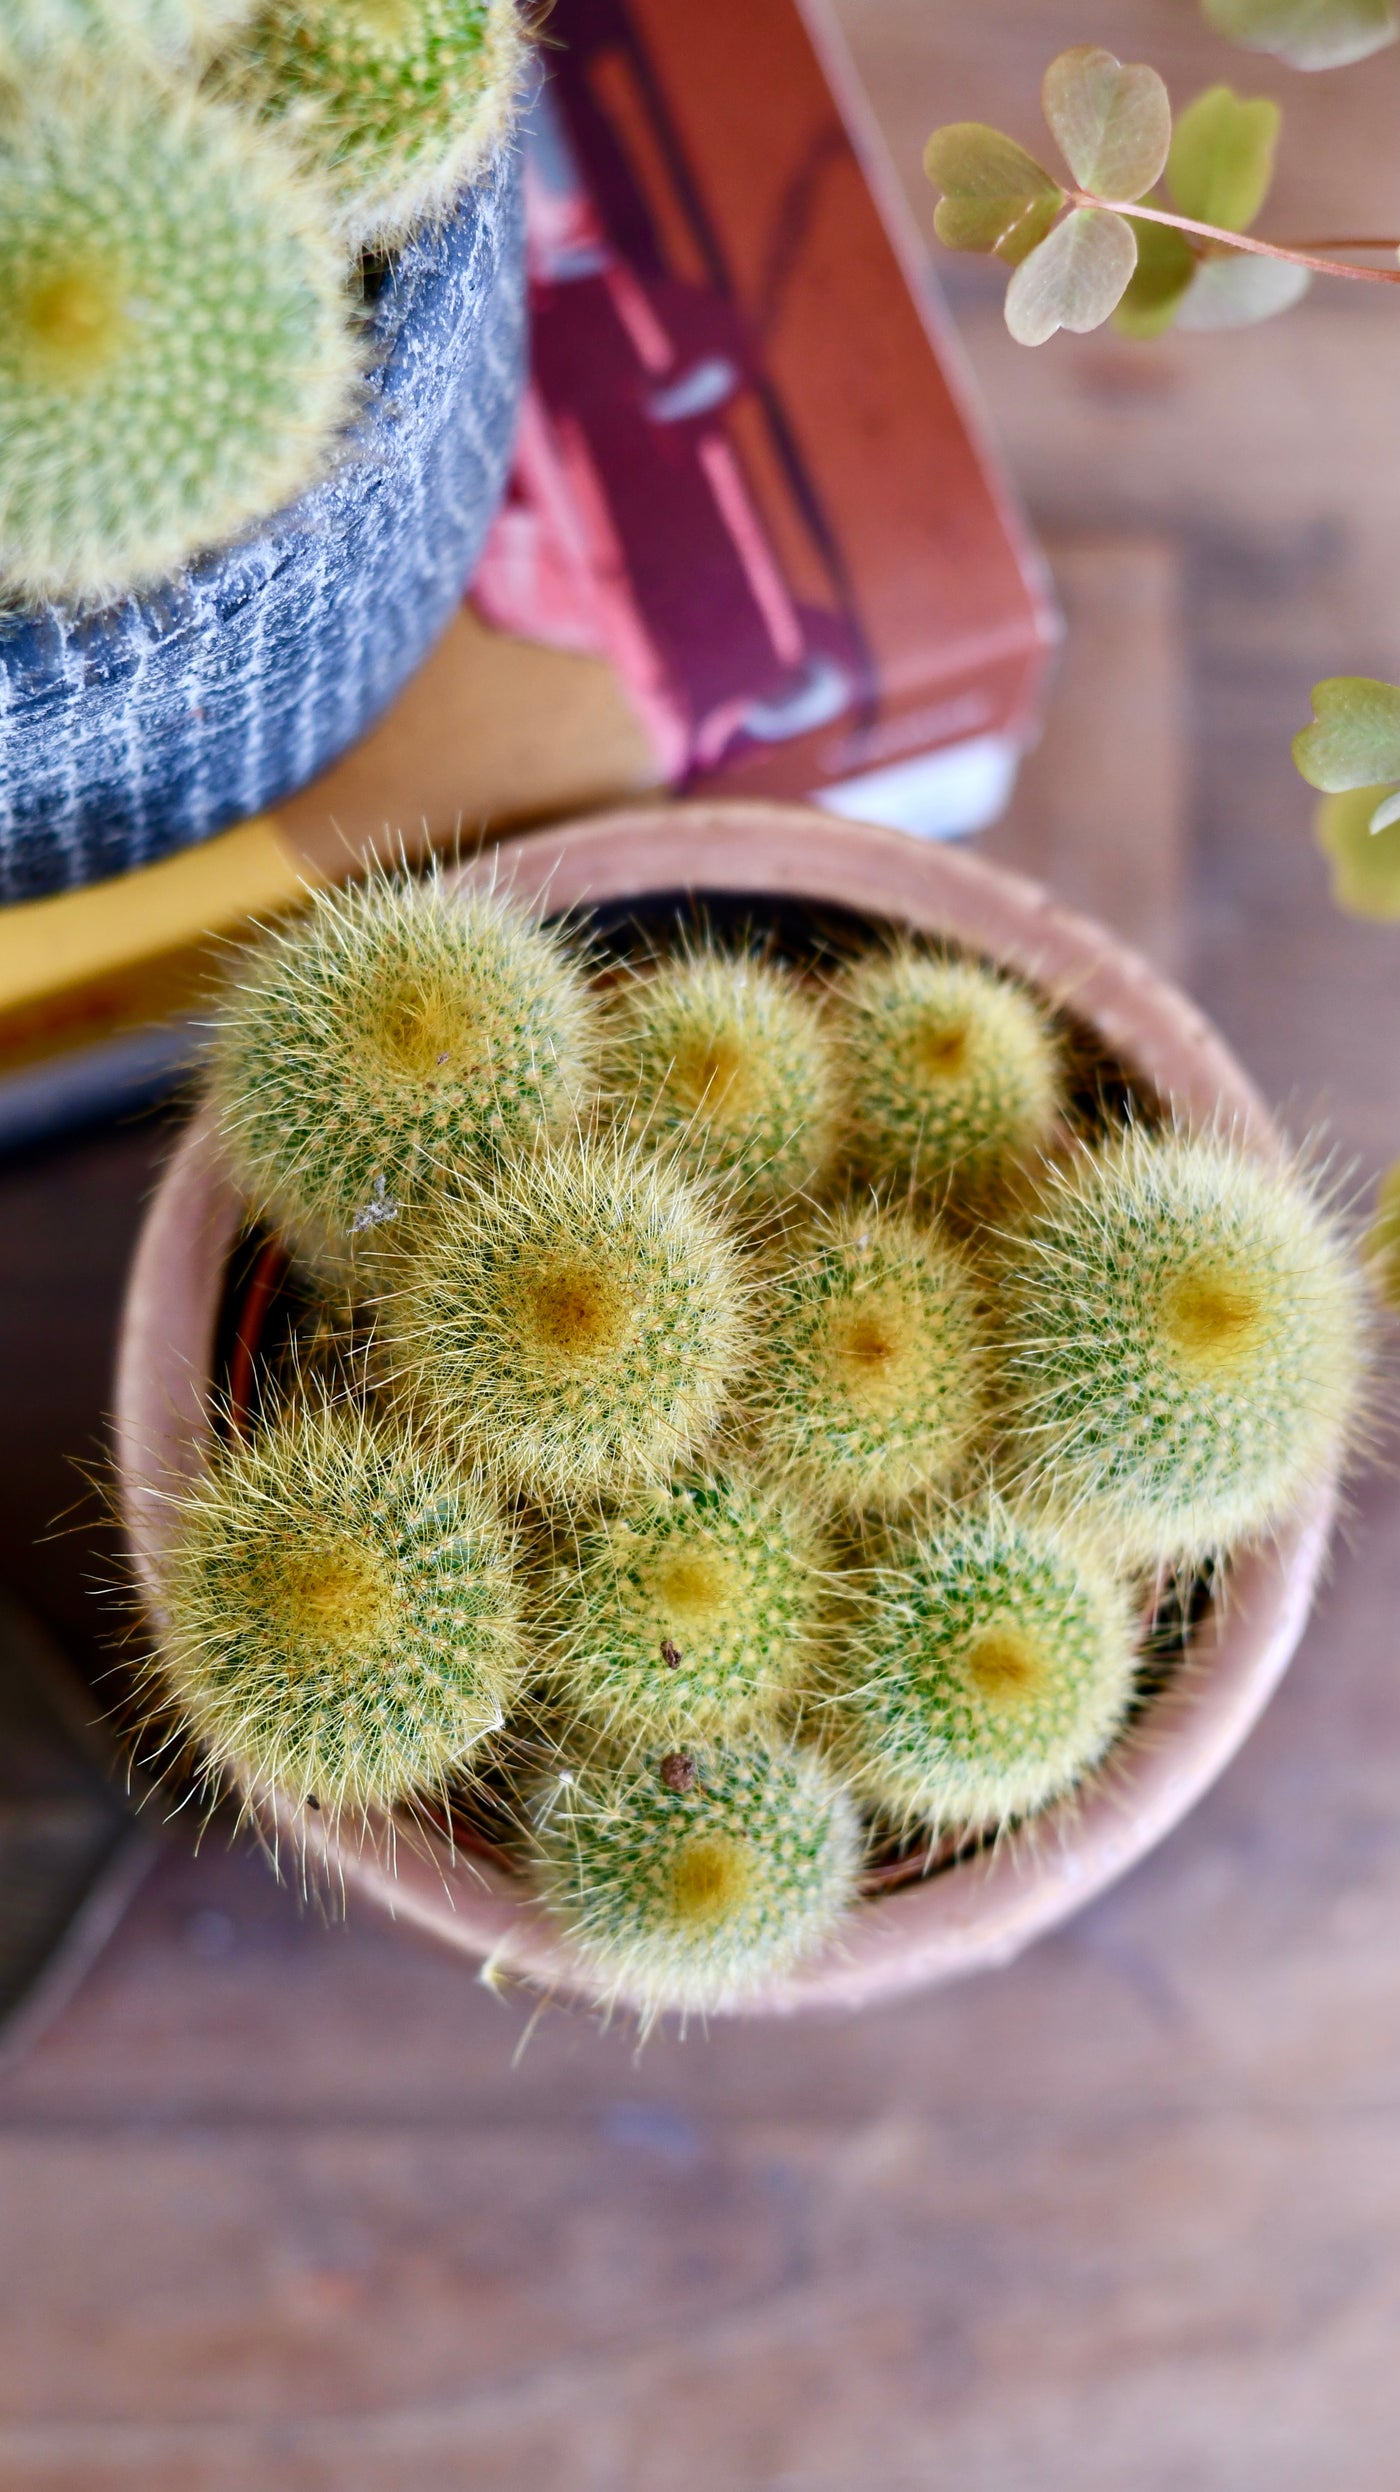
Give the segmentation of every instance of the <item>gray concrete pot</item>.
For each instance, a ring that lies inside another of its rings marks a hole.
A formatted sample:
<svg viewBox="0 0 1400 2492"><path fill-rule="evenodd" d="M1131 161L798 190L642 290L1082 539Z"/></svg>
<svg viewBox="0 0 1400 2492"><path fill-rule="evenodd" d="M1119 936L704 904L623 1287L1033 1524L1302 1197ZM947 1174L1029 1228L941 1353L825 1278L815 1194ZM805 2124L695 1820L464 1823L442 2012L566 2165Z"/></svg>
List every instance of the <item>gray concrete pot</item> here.
<svg viewBox="0 0 1400 2492"><path fill-rule="evenodd" d="M233 546L205 558L169 587L83 619L57 608L0 620L0 900L26 899L138 867L276 802L315 776L390 703L449 620L474 566L505 484L524 375L525 312L522 184L518 150L508 144L444 226L396 253L374 304L369 401L342 463L327 481Z"/></svg>

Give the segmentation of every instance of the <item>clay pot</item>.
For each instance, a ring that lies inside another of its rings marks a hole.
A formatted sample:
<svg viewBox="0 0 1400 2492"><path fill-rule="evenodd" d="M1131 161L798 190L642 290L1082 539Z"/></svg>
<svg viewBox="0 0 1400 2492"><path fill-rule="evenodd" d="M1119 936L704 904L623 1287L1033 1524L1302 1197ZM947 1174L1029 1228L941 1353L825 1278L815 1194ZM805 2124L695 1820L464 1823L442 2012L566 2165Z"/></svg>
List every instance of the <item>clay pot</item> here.
<svg viewBox="0 0 1400 2492"><path fill-rule="evenodd" d="M1097 1029L1109 1053L1199 1124L1223 1113L1244 1147L1272 1156L1282 1145L1249 1081L1200 1013L1103 928L1061 910L1035 885L964 854L800 809L734 804L639 809L514 838L462 869L463 884L491 875L557 910L684 892L735 894L845 909L954 940L1019 970ZM1322 1565L1336 1494L1327 1482L1269 1545L1245 1551L1229 1567L1228 1593L1193 1633L1191 1662L1152 1705L1147 1722L1085 1794L1037 1819L1033 1834L862 1902L831 1950L747 2004L750 2015L861 2005L1004 1962L1120 1877L1176 1825L1228 1764L1271 1695L1299 1640ZM206 1128L196 1122L174 1155L151 1208L134 1263L123 1325L117 1391L117 1449L125 1514L142 1590L156 1622L168 1511L162 1492L197 1471L206 1447L214 1334L241 1212ZM278 1829L341 1880L464 1953L545 1988L589 1996L597 1989L563 1938L504 1868L457 1856L431 1838L400 1841L393 1869L375 1834L337 1840L316 1818L286 1810Z"/></svg>

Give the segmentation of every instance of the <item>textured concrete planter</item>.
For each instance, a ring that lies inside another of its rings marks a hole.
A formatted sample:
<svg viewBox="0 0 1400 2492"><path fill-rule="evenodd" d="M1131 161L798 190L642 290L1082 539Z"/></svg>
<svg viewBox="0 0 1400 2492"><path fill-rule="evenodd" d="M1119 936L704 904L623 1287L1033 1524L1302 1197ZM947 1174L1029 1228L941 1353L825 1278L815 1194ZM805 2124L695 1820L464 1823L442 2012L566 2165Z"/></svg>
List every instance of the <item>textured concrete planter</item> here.
<svg viewBox="0 0 1400 2492"><path fill-rule="evenodd" d="M523 380L525 327L522 186L518 150L508 145L446 225L396 254L374 309L368 404L342 464L326 482L232 547L204 559L170 589L126 601L97 618L76 619L58 609L0 620L0 901L27 898L137 867L277 801L316 775L393 699L448 621L472 571L505 483Z"/></svg>
<svg viewBox="0 0 1400 2492"><path fill-rule="evenodd" d="M1244 1147L1269 1156L1280 1142L1250 1082L1195 1008L1103 929L1058 909L1036 886L963 855L797 809L736 805L648 809L515 839L465 869L463 879L501 872L517 891L559 909L688 890L833 905L957 940L1034 978L1097 1028L1110 1053L1200 1122L1223 1109ZM1037 1819L1035 1835L862 1903L831 1952L753 2002L749 2013L782 2013L819 2006L850 2008L1005 1961L1115 1880L1169 1833L1226 1766L1267 1701L1300 1639L1325 1552L1335 1496L1330 1482L1270 1545L1245 1553L1229 1569L1228 1596L1194 1632L1191 1669L1180 1672L1088 1794ZM117 1450L125 1514L142 1590L157 1623L169 1485L192 1476L205 1455L214 1334L241 1212L206 1129L196 1124L173 1157L149 1216L131 1275L117 1381ZM285 1814L282 1837L328 1858L334 1876L466 1953L542 1986L588 1996L594 1988L560 1935L505 1871L449 1858L446 1846L401 1842L392 1872L382 1842L329 1840L319 1820Z"/></svg>

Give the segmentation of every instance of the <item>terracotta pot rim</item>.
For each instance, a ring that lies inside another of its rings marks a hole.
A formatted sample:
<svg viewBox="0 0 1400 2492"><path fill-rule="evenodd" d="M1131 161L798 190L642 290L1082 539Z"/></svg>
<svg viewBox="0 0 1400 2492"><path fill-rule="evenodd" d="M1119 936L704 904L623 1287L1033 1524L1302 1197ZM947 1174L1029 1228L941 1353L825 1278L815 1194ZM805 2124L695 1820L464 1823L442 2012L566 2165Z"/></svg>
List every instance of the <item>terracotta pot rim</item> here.
<svg viewBox="0 0 1400 2492"><path fill-rule="evenodd" d="M510 839L453 870L459 888L487 879L560 911L667 892L734 893L841 908L953 939L1005 961L1098 1030L1107 1048L1194 1123L1226 1121L1249 1149L1273 1157L1283 1145L1252 1084L1197 1009L1105 929L1059 908L1035 884L959 852L786 805L645 805ZM1093 1784L1006 1843L862 1903L827 1953L735 2009L748 2015L861 2005L1007 1960L1125 1872L1169 1832L1224 1769L1272 1693L1301 1635L1330 1536L1337 1484L1328 1480L1269 1543L1240 1552L1229 1567L1228 1594L1198 1632L1190 1661L1148 1709L1151 1736L1128 1737ZM122 1329L116 1395L116 1462L139 1586L156 1620L169 1487L196 1469L208 1436L213 1338L225 1265L243 1215L207 1125L197 1117L175 1151L153 1201L134 1261ZM397 1847L383 1825L358 1842L277 1800L260 1809L270 1836L299 1846L310 1863L503 1974L601 2003L603 1989L516 1880L420 1832Z"/></svg>

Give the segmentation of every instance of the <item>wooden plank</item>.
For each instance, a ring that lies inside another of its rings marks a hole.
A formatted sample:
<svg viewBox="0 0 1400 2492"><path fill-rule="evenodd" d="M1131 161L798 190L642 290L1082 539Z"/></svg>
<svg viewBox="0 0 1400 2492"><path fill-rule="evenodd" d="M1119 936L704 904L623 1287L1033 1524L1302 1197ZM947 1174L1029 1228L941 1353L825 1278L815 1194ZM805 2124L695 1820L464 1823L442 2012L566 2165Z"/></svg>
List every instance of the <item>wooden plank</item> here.
<svg viewBox="0 0 1400 2492"><path fill-rule="evenodd" d="M1027 759L1010 813L980 842L985 853L1042 881L1069 906L1105 921L1170 974L1185 966L1183 909L1189 805L1184 654L1180 610L1180 558L1174 543L1159 536L1053 537L1047 547L1068 631L1040 745Z"/></svg>

